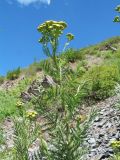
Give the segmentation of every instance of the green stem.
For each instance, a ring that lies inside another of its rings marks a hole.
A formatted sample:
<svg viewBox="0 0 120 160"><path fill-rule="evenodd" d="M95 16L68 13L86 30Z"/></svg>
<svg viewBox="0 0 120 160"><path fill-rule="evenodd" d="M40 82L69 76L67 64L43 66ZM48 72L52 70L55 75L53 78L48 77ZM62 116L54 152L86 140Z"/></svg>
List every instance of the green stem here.
<svg viewBox="0 0 120 160"><path fill-rule="evenodd" d="M55 54L52 58L55 66L58 71L58 69L57 56L56 58Z"/></svg>
<svg viewBox="0 0 120 160"><path fill-rule="evenodd" d="M69 41L67 41L64 46L63 51L63 53L69 44Z"/></svg>

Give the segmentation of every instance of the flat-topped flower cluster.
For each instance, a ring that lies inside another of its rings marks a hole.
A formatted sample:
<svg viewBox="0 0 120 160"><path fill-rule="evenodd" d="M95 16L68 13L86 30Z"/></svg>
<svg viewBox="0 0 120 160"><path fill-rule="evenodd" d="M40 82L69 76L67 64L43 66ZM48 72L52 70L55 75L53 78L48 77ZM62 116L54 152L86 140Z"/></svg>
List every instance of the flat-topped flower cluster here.
<svg viewBox="0 0 120 160"><path fill-rule="evenodd" d="M42 36L39 41L41 43L49 42L54 39L59 37L63 32L63 31L67 26L67 24L65 22L61 21L55 21L49 20L51 21L47 21L40 25L39 25L37 29L38 29L38 30L42 35Z"/></svg>
<svg viewBox="0 0 120 160"><path fill-rule="evenodd" d="M38 29L38 30L42 35L42 36L39 40L40 43L45 44L46 42L50 42L58 38L58 36L59 38L62 33L63 35L63 31L66 27L67 29L67 23L66 23L63 21L55 21L49 20L51 21L47 21L40 25L39 25L37 29ZM69 42L70 41L74 39L74 35L70 33L69 32L66 36Z"/></svg>

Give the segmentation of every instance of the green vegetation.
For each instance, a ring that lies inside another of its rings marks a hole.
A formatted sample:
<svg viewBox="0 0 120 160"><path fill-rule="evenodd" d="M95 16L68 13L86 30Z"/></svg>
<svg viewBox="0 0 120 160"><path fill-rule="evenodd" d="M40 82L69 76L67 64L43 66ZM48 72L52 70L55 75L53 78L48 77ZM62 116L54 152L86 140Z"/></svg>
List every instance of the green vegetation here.
<svg viewBox="0 0 120 160"><path fill-rule="evenodd" d="M84 58L84 55L82 54L82 52L79 51L79 50L75 50L71 48L71 49L66 50L61 56L61 58L64 58L66 60L67 63L71 62L72 63L76 62L77 60L82 60ZM83 53L84 53L84 52Z"/></svg>
<svg viewBox="0 0 120 160"><path fill-rule="evenodd" d="M6 78L7 76L7 79L12 80L14 80L18 78L21 72L20 69L20 67L18 67L18 68L12 71L8 71L7 74Z"/></svg>
<svg viewBox="0 0 120 160"><path fill-rule="evenodd" d="M118 67L119 66L111 65L107 65L109 66L101 65L103 66L95 67L90 70L84 75L83 79L88 79L88 85L87 83L88 87L87 89L88 91L88 96L90 96L90 98L97 100L101 100L113 95L114 95L114 90L117 83L119 83L120 79L120 73Z"/></svg>
<svg viewBox="0 0 120 160"><path fill-rule="evenodd" d="M19 83L16 87L14 87L10 90L1 90L0 93L0 120L1 120L6 117L10 117L14 114L16 113L16 104L19 99L21 92L24 91L31 82L31 79L27 79L27 78L25 79Z"/></svg>
<svg viewBox="0 0 120 160"><path fill-rule="evenodd" d="M111 142L111 146L113 149L115 154L113 158L113 160L120 160L120 141L113 141ZM111 158L110 160L112 160Z"/></svg>

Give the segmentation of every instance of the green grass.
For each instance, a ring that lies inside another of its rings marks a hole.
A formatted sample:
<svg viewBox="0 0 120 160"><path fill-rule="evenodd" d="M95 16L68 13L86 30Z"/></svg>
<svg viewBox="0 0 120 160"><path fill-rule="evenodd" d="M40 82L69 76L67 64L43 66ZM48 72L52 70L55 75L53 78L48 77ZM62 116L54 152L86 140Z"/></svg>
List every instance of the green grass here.
<svg viewBox="0 0 120 160"><path fill-rule="evenodd" d="M116 154L111 158L108 160L120 160L120 154L118 154L120 153Z"/></svg>
<svg viewBox="0 0 120 160"><path fill-rule="evenodd" d="M15 87L10 90L1 90L0 93L0 120L5 119L3 118L11 116L16 113L16 104L19 99L21 92L25 90L31 82L31 79L25 79L23 80Z"/></svg>

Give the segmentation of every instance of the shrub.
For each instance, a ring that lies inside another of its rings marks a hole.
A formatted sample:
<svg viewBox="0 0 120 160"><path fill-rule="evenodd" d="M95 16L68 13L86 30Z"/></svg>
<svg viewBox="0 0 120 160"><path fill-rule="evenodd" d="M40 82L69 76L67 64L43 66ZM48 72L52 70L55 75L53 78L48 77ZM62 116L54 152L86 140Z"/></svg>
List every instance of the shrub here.
<svg viewBox="0 0 120 160"><path fill-rule="evenodd" d="M75 50L71 48L72 49L68 49L62 56L66 59L67 62L71 62L72 63L76 61L77 60L82 60L83 59L83 55L82 52L78 51L80 50Z"/></svg>
<svg viewBox="0 0 120 160"><path fill-rule="evenodd" d="M12 71L8 71L7 74L7 79L12 80L14 80L18 78L21 72L20 67L18 67L18 68Z"/></svg>
<svg viewBox="0 0 120 160"><path fill-rule="evenodd" d="M99 100L104 99L114 94L114 91L116 83L119 82L120 78L119 77L120 73L119 75L119 70L117 66L113 65L109 66L100 66L95 67L89 71L88 72L83 78L88 79L87 89L88 91L88 95L92 98L96 100Z"/></svg>

